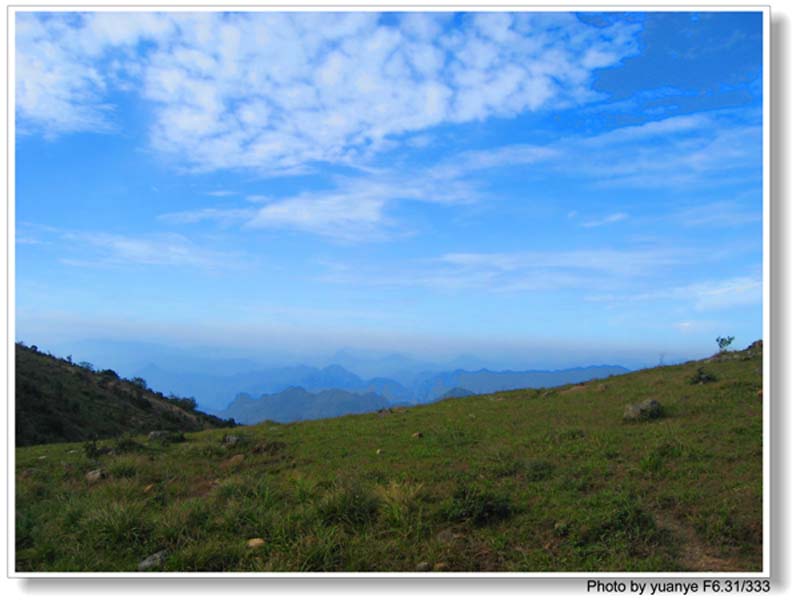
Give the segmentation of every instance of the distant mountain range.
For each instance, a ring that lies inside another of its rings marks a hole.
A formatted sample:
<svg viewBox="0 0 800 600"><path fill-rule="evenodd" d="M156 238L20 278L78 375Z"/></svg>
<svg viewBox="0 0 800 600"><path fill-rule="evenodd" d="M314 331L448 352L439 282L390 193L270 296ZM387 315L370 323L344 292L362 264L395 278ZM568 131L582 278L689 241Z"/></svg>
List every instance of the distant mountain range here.
<svg viewBox="0 0 800 600"><path fill-rule="evenodd" d="M153 387L196 398L200 406L212 413L244 423L253 423L265 419L288 421L318 418L371 410L393 405L427 403L446 397L457 397L512 389L551 387L621 374L629 371L623 367L604 365L557 370L495 371L485 369L470 371L461 369L443 372L421 372L404 384L391 378L379 377L366 380L339 365L318 368L304 365L254 370L232 375L173 372L151 365L137 373Z"/></svg>
<svg viewBox="0 0 800 600"><path fill-rule="evenodd" d="M292 387L300 387L313 393L329 390L340 390L362 394L374 393L384 397L391 404L406 403L413 404L434 401L453 388L462 388L477 394L517 388L550 387L589 380L629 372L624 367L604 365L557 370L495 371L484 369L475 371L459 370L435 373L427 372L419 373L407 386L391 378L379 377L366 380L338 365L331 365L321 369L304 365L254 370L232 375L219 375L196 372L173 372L150 365L136 374L155 388L196 398L200 406L217 413L225 409L234 397L241 393L256 397L266 394L275 394Z"/></svg>
<svg viewBox="0 0 800 600"><path fill-rule="evenodd" d="M232 418L241 424L254 424L267 420L283 423L302 420L326 418L350 414L369 412L388 407L391 403L384 397L373 392L360 394L337 389L326 390L315 393L310 392L301 387L293 386L279 393L262 395L258 399L246 394L239 394L231 404L220 414L227 418Z"/></svg>

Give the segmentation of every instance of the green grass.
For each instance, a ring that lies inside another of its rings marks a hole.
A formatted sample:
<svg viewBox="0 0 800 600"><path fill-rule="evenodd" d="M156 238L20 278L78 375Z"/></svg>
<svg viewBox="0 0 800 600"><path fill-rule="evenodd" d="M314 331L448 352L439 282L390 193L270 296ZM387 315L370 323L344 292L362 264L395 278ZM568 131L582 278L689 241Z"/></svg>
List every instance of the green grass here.
<svg viewBox="0 0 800 600"><path fill-rule="evenodd" d="M420 562L447 571L668 571L701 570L759 571L762 558L762 453L761 354L729 353L709 366L718 380L698 385L690 382L700 363L664 367L591 382L579 389L522 390L449 400L383 415L368 414L283 425L273 424L190 433L182 443L160 444L140 437L100 442L99 447L116 447L115 453L87 456L79 442L16 449L16 563L18 571L133 571L146 556L167 549L166 571L414 571ZM666 409L662 419L630 423L622 419L625 404L655 397ZM87 471L101 467L109 476L93 485L85 481ZM244 439L238 446L224 448L221 436L232 431ZM247 548L247 540L258 536L266 542L256 549Z"/></svg>

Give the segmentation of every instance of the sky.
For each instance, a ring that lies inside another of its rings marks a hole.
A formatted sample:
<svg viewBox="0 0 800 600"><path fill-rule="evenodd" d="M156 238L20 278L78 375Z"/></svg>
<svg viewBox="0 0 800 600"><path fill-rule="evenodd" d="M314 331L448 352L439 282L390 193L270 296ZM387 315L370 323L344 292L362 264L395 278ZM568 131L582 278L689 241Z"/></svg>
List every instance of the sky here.
<svg viewBox="0 0 800 600"><path fill-rule="evenodd" d="M495 366L552 368L604 362L634 366L712 354L717 336L735 335L734 348L762 338L762 25L760 13L263 13L16 13L16 27L16 339L45 348L68 349L82 340L99 339L203 348L291 362L351 349L441 360L469 354Z"/></svg>

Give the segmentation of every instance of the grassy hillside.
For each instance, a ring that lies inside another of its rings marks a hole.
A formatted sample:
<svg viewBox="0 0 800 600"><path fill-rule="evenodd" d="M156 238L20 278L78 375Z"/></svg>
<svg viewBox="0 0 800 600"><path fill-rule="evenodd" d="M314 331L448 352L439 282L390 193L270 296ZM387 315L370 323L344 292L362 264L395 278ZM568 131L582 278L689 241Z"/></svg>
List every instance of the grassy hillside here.
<svg viewBox="0 0 800 600"><path fill-rule="evenodd" d="M230 430L240 441L223 443L224 430L188 434L185 442L166 446L145 441L113 456L86 457L80 443L18 448L16 468L16 562L21 571L133 571L145 557L161 552L155 569L186 571L720 571L756 571L762 567L762 368L760 346L746 352L728 353L713 361L663 367L550 390L526 390L447 400L418 407L285 425L269 424ZM665 408L660 419L629 422L622 420L626 404L655 397ZM90 483L86 474L99 468L102 474ZM703 383L691 383L703 367Z"/></svg>
<svg viewBox="0 0 800 600"><path fill-rule="evenodd" d="M117 436L124 433L146 433L153 430L184 431L196 431L210 427L218 427L232 424L193 409L190 399L168 398L157 392L147 389L146 384L121 379L112 370L96 371L89 365L80 366L38 351L33 347L16 344L15 360L16 388L16 444L20 446L54 442L77 441Z"/></svg>

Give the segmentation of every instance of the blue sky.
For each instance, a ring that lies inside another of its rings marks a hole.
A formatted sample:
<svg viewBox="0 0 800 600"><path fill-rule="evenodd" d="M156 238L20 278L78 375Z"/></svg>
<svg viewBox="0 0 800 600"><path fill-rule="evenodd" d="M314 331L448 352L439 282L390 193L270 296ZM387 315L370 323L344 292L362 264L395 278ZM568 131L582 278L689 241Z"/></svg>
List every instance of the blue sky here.
<svg viewBox="0 0 800 600"><path fill-rule="evenodd" d="M760 13L393 13L141 13L16 13L16 338L60 350L87 338L222 348L253 357L278 354L288 362L348 349L404 353L436 360L469 353L497 366L554 367L612 361L633 366L712 353L717 335L736 335L735 347L761 338L762 234L762 26Z"/></svg>

